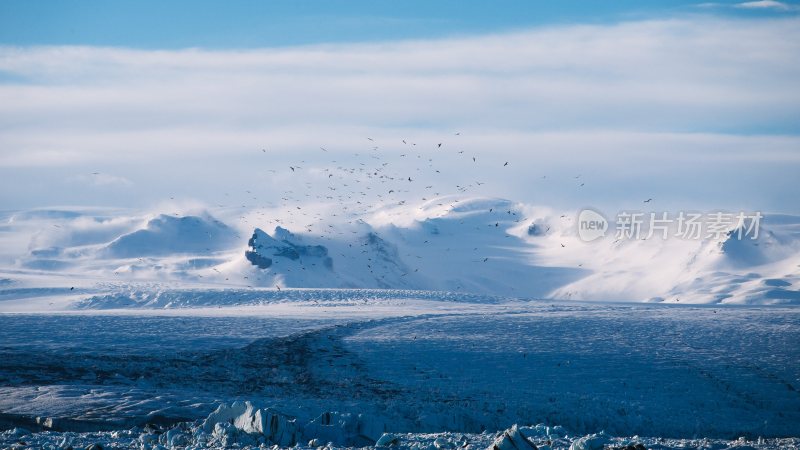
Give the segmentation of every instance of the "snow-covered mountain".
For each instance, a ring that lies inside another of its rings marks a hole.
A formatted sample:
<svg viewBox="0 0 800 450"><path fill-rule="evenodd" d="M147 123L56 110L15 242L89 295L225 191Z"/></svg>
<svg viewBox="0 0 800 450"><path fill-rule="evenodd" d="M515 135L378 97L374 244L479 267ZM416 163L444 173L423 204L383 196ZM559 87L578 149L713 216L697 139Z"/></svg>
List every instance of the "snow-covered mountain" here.
<svg viewBox="0 0 800 450"><path fill-rule="evenodd" d="M278 225L271 234L257 227L248 242L248 248L222 269L210 267L202 276L213 277L215 270L222 270L228 280L236 279L255 286L418 289L469 292L508 296L543 297L559 286L579 278L583 271L579 268L537 264L535 254L540 245L528 233L529 224L525 217L525 207L506 200L443 198L427 202L415 208L401 207L383 209L343 229L342 236L331 230L328 234L294 233ZM338 230L333 224L329 229Z"/></svg>
<svg viewBox="0 0 800 450"><path fill-rule="evenodd" d="M118 213L49 213L21 212L8 217L3 234L29 240L28 248L10 246L4 259L10 282L40 273L70 273L98 280L171 282L182 285L198 284L245 288L363 288L427 290L485 294L505 297L700 303L800 303L800 217L768 214L762 221L759 239L739 239L735 229L721 234L720 239L615 239L611 236L589 243L579 240L574 213L539 208L502 199L447 196L415 204L392 204L357 216L317 212L314 224L298 224L277 210L245 215L220 212L221 221L205 211L182 215L128 216Z"/></svg>
<svg viewBox="0 0 800 450"><path fill-rule="evenodd" d="M149 220L143 228L123 235L110 242L105 248L105 255L114 258L128 258L150 256L161 256L177 254L199 254L227 249L236 243L235 231L223 223L208 215L175 217L162 214Z"/></svg>

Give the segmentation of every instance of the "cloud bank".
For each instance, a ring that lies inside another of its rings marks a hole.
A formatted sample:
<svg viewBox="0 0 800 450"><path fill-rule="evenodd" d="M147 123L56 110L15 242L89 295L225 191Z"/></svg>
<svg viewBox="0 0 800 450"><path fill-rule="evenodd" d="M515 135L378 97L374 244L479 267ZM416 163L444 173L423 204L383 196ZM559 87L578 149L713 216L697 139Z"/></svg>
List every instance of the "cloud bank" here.
<svg viewBox="0 0 800 450"><path fill-rule="evenodd" d="M771 9L781 11L788 11L796 9L796 7L783 2L776 1L772 0L758 0L754 1L750 1L739 3L733 6L738 8L749 9Z"/></svg>
<svg viewBox="0 0 800 450"><path fill-rule="evenodd" d="M252 170L253 153L267 153L261 172L294 164L325 167L329 161L315 161L321 146L345 164L352 153L370 149L364 137L373 137L385 152L402 153L401 138L428 149L440 142L487 158L512 159L520 170L489 180L489 194L527 193L535 188L545 200L581 204L604 202L625 197L631 189L650 188L671 196L670 180L695 179L710 199L742 198L753 206L780 209L783 197L800 193L797 184L782 177L800 165L800 87L800 20L796 18L744 20L699 16L670 20L650 20L607 25L557 26L505 34L437 40L218 51L195 49L160 51L87 47L0 47L0 170L3 174L1 202L15 207L86 201L125 204L166 198L173 191L203 199L225 186L243 192L242 172ZM590 195L533 185L532 176L591 172L600 186ZM127 188L53 193L69 179L94 171L112 174L123 182L93 183L113 188L148 185L135 196ZM698 196L685 186L674 189L676 202ZM756 192L743 190L742 181L757 182ZM45 182L50 190L25 185Z"/></svg>

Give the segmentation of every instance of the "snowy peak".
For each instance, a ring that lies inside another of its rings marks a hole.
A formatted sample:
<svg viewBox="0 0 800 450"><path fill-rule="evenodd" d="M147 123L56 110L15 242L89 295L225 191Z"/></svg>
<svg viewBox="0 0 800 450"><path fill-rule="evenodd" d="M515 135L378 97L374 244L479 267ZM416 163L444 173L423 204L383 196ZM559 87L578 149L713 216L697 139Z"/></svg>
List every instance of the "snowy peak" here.
<svg viewBox="0 0 800 450"><path fill-rule="evenodd" d="M375 232L369 232L360 239L361 246L365 247L368 256L365 264L370 274L374 277L378 287L383 288L402 288L409 287L410 279L407 277L411 271L403 261L396 246L385 240Z"/></svg>
<svg viewBox="0 0 800 450"><path fill-rule="evenodd" d="M313 236L296 234L282 227L278 227L270 234L257 227L248 241L248 247L244 254L244 266L232 265L225 273L228 278L238 271L246 273L248 282L255 285L309 288L400 288L423 289L427 285L403 260L396 245L366 223L360 222L351 236L324 240L325 245L315 242Z"/></svg>
<svg viewBox="0 0 800 450"><path fill-rule="evenodd" d="M248 241L248 248L245 252L245 258L252 264L261 269L269 269L276 258L282 258L294 261L302 259L315 259L321 261L321 266L329 270L333 269L333 261L328 255L328 249L321 245L304 245L301 238L282 227L278 226L273 233L274 238L259 228L255 229L253 234Z"/></svg>
<svg viewBox="0 0 800 450"><path fill-rule="evenodd" d="M143 228L121 236L107 245L105 253L107 257L122 258L127 258L149 256L161 256L173 254L199 254L213 252L228 249L236 244L236 233L225 224L208 215L175 217L163 214L150 219Z"/></svg>

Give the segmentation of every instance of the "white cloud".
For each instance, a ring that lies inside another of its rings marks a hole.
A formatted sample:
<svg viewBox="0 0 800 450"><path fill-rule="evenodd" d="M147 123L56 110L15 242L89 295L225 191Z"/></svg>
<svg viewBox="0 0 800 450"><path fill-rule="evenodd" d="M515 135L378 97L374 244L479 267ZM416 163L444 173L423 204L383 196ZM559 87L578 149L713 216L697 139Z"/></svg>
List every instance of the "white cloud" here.
<svg viewBox="0 0 800 450"><path fill-rule="evenodd" d="M736 4L735 7L739 8L750 9L770 9L782 11L789 11L795 9L794 7L788 4L781 2L773 0L759 0L755 1L749 1Z"/></svg>
<svg viewBox="0 0 800 450"><path fill-rule="evenodd" d="M101 187L112 187L110 186L125 187L134 185L131 181L124 177L103 173L96 172L89 174L82 174L69 177L68 180L76 182Z"/></svg>
<svg viewBox="0 0 800 450"><path fill-rule="evenodd" d="M709 2L699 3L693 6L700 8L709 9L722 8L731 8L753 10L768 10L786 12L796 11L800 8L796 5L773 0L756 0L730 4L730 3Z"/></svg>
<svg viewBox="0 0 800 450"><path fill-rule="evenodd" d="M86 130L99 136L134 133L160 139L168 133L179 147L188 140L203 142L205 133L224 130L251 134L289 127L351 127L378 128L411 127L517 129L597 129L726 131L794 123L800 101L796 81L800 76L800 20L749 21L701 19L636 22L610 26L569 26L510 34L447 40L355 45L338 45L244 51L149 51L77 47L0 49L0 70L32 80L31 84L0 84L0 118L6 126L3 139L13 140L2 152L16 151L19 137L38 152L55 151L71 159L71 152L81 152L76 143L61 147L57 139ZM120 155L135 145L138 139L125 139L108 151ZM164 148L141 148L135 153L164 152ZM54 142L49 142L39 131L46 131Z"/></svg>
<svg viewBox="0 0 800 450"><path fill-rule="evenodd" d="M720 192L744 189L719 166L737 163L744 171L754 163L771 163L780 169L798 166L797 118L800 114L800 20L796 18L745 20L696 17L684 19L642 21L608 25L557 26L506 34L424 41L328 45L252 50L200 50L158 51L86 47L0 47L0 73L13 74L0 84L0 202L59 195L62 202L97 201L94 193L78 189L73 200L57 189L24 189L24 183L56 183L42 173L113 173L121 180L109 181L109 187L134 178L139 196L159 199L184 191L203 199L226 186L238 186L255 179L274 191L289 183L289 174L267 172L321 156L320 145L330 150L325 159L304 165L311 167L354 159L353 153L369 151L366 135L380 141L381 152L401 153L400 139L414 140L424 149L441 142L481 156L481 161L507 157L530 173L568 171L570 166L590 165L628 177L619 184L639 182L633 172L672 176L683 167L721 182ZM524 171L497 175L488 186L506 186L504 194L531 190ZM767 178L758 188L765 198L799 190L795 183ZM611 188L591 191L598 196L623 195ZM483 175L468 167L449 177ZM113 200L131 202L131 196Z"/></svg>

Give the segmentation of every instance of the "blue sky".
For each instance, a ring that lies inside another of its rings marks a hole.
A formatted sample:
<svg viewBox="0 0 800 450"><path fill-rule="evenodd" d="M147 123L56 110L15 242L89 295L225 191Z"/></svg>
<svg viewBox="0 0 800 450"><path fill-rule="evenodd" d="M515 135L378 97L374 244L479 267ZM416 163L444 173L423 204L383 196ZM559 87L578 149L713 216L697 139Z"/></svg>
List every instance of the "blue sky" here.
<svg viewBox="0 0 800 450"><path fill-rule="evenodd" d="M742 8L736 6L747 2L726 0L712 3L681 0L665 0L653 2L624 0L540 1L510 0L493 1L457 0L429 1L349 0L214 1L210 0L178 1L144 0L134 1L73 0L2 0L0 4L0 43L11 45L71 45L116 46L153 49L169 49L191 47L218 48L251 48L334 42L354 42L433 38L513 31L535 26L586 23L601 23L648 18L661 18L700 13L740 17L765 17L798 13L791 4L772 2L748 2L752 4L764 3L761 7Z"/></svg>
<svg viewBox="0 0 800 450"><path fill-rule="evenodd" d="M321 186L309 199L327 191L325 170L335 166L362 167L374 163L373 144L400 179L413 175L420 183L407 186L409 201L426 196L425 185L449 195L465 185L482 186L472 193L561 208L598 207L614 210L641 206L642 196L657 198L655 206L672 209L743 209L799 213L800 181L800 9L796 3L767 0L710 3L606 1L529 2L423 1L186 2L32 1L0 0L0 209L69 205L149 207L166 199L207 204L251 204L254 196L266 202L312 186ZM419 162L436 157L441 172L432 172ZM417 143L418 159L404 158L409 149L403 141Z"/></svg>

